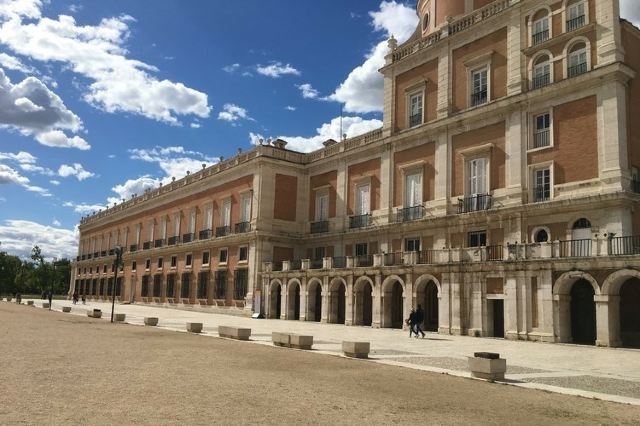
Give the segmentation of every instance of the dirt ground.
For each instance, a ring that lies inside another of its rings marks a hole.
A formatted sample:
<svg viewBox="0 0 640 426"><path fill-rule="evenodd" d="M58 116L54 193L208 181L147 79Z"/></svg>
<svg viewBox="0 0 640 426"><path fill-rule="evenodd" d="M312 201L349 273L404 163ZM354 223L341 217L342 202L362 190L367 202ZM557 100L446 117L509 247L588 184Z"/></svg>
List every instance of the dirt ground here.
<svg viewBox="0 0 640 426"><path fill-rule="evenodd" d="M637 407L567 396L323 355L123 324L112 325L106 321L1 302L0 310L0 424L259 424L618 424L637 424L640 411Z"/></svg>

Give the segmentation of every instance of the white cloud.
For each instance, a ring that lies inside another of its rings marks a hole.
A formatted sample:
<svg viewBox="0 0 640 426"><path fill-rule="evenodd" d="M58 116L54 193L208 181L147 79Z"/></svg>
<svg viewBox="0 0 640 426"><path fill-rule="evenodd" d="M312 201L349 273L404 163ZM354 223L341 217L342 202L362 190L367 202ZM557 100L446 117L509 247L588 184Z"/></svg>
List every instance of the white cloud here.
<svg viewBox="0 0 640 426"><path fill-rule="evenodd" d="M18 171L11 167L5 164L0 163L0 185L7 184L15 184L20 186L24 188L28 191L37 193L45 197L50 197L51 195L47 189L38 186L32 185L27 177L21 175Z"/></svg>
<svg viewBox="0 0 640 426"><path fill-rule="evenodd" d="M344 103L345 111L359 113L380 112L383 108L383 78L378 71L384 64L384 58L388 51L386 40L380 42L370 50L363 64L355 68L338 88L326 99ZM410 37L416 28L418 21L415 9L404 4L393 1L383 1L378 11L369 13L375 31L384 31L384 37L389 38L392 34L401 43Z"/></svg>
<svg viewBox="0 0 640 426"><path fill-rule="evenodd" d="M296 111L297 108L296 107L287 105L286 107L285 105L285 109L289 111Z"/></svg>
<svg viewBox="0 0 640 426"><path fill-rule="evenodd" d="M72 16L60 15L57 20L39 16L41 3L33 1L30 8L13 2L8 6L0 7L0 16L7 17L0 27L0 42L16 53L42 62L60 62L76 73L92 81L85 89L84 98L87 102L107 112L127 112L171 124L181 124L177 116L184 115L209 116L210 110L206 94L190 88L179 82L159 79L153 75L159 69L140 61L128 58L125 43L130 35L129 23L135 20L127 15L102 19L98 25L78 25ZM22 16L36 18L35 22L25 23Z"/></svg>
<svg viewBox="0 0 640 426"><path fill-rule="evenodd" d="M61 225L61 222L54 218L52 222L52 225L58 227L62 226Z"/></svg>
<svg viewBox="0 0 640 426"><path fill-rule="evenodd" d="M21 72L26 74L33 73L34 69L24 64L17 58L13 56L7 54L3 52L0 52L0 66L4 67L4 68L12 70Z"/></svg>
<svg viewBox="0 0 640 426"><path fill-rule="evenodd" d="M240 68L240 64L238 63L233 63L235 64L228 65L222 68L222 70L226 72L231 74L238 70Z"/></svg>
<svg viewBox="0 0 640 426"><path fill-rule="evenodd" d="M12 254L25 258L29 258L32 249L34 245L38 245L42 250L43 256L48 259L57 258L74 258L77 252L77 243L78 233L77 228L73 229L66 229L54 226L43 225L35 222L23 220L5 220L4 225L0 225L0 241L2 241L2 249Z"/></svg>
<svg viewBox="0 0 640 426"><path fill-rule="evenodd" d="M32 173L36 173L41 174L47 176L52 176L56 174L50 169L45 167L27 163L22 163L24 164L20 164L20 168L25 171Z"/></svg>
<svg viewBox="0 0 640 426"><path fill-rule="evenodd" d="M56 180L50 180L49 182L53 185L57 186L60 185L60 181Z"/></svg>
<svg viewBox="0 0 640 426"><path fill-rule="evenodd" d="M116 193L119 197L112 197L108 198L108 204L119 203L122 199L126 200L130 199L134 195L142 195L146 189L150 189L157 188L162 180L153 178L147 174L136 179L129 179L124 184L120 184L113 187L112 191Z"/></svg>
<svg viewBox="0 0 640 426"><path fill-rule="evenodd" d="M329 139L333 139L337 141L342 140L341 133L340 117L336 117L329 122L316 129L316 134L308 137L300 136L280 136L276 137L289 142L285 148L302 152L310 152L319 149L323 147L322 143ZM348 138L354 137L382 127L382 121L375 119L365 120L360 117L342 117L342 133L347 135ZM249 136L250 142L254 145L259 144L259 139L266 139L263 135L250 132Z"/></svg>
<svg viewBox="0 0 640 426"><path fill-rule="evenodd" d="M248 111L244 108L234 104L225 104L223 107L223 111L220 112L217 119L229 122L234 122L243 119L243 120L256 121L248 115Z"/></svg>
<svg viewBox="0 0 640 426"><path fill-rule="evenodd" d="M95 176L95 174L84 169L82 165L78 163L74 163L73 165L68 165L64 164L59 167L58 174L59 176L64 177L75 176L78 181L82 181L88 178Z"/></svg>
<svg viewBox="0 0 640 426"><path fill-rule="evenodd" d="M215 157L211 157L199 152L187 150L180 146L163 147L157 146L150 149L129 149L130 159L139 160L151 163L157 163L165 175L163 182L168 182L172 176L178 179L185 176L187 171L194 172L202 169L202 164L211 165L216 163L220 160ZM160 183L159 179L154 182Z"/></svg>
<svg viewBox="0 0 640 426"><path fill-rule="evenodd" d="M63 206L67 207L71 207L76 212L84 215L89 214L103 210L106 208L105 206L98 204L76 203L68 201L63 203Z"/></svg>
<svg viewBox="0 0 640 426"><path fill-rule="evenodd" d="M4 197L0 197L0 202L5 202L8 200Z"/></svg>
<svg viewBox="0 0 640 426"><path fill-rule="evenodd" d="M37 19L41 16L42 0L0 0L0 17L11 19L22 17Z"/></svg>
<svg viewBox="0 0 640 426"><path fill-rule="evenodd" d="M90 145L79 136L67 136L62 130L66 130L75 133L83 129L82 122L78 116L68 109L57 95L48 89L44 83L35 77L28 77L16 84L12 84L2 69L0 69L0 125L11 129L15 129L27 136L34 136L37 141L47 146L77 148L83 150L90 149Z"/></svg>
<svg viewBox="0 0 640 426"><path fill-rule="evenodd" d="M314 99L318 97L319 96L319 92L315 89L313 88L311 84L307 83L305 83L300 85L296 86L301 92L303 98L308 99Z"/></svg>
<svg viewBox="0 0 640 426"><path fill-rule="evenodd" d="M116 155L114 154L110 154L107 156L109 159L113 159L116 158Z"/></svg>
<svg viewBox="0 0 640 426"><path fill-rule="evenodd" d="M37 158L27 152L21 151L16 154L0 152L0 160L4 160L6 159L15 161L21 163L25 163L32 164L36 163Z"/></svg>
<svg viewBox="0 0 640 426"><path fill-rule="evenodd" d="M280 62L273 62L268 65L257 65L256 70L259 74L273 78L278 78L284 75L301 75L300 71L295 68L289 64L284 64Z"/></svg>
<svg viewBox="0 0 640 426"><path fill-rule="evenodd" d="M190 123L190 127L196 129L200 128L202 124L198 123L192 122L194 123Z"/></svg>
<svg viewBox="0 0 640 426"><path fill-rule="evenodd" d="M640 29L640 2L637 0L620 0L621 16L631 22Z"/></svg>

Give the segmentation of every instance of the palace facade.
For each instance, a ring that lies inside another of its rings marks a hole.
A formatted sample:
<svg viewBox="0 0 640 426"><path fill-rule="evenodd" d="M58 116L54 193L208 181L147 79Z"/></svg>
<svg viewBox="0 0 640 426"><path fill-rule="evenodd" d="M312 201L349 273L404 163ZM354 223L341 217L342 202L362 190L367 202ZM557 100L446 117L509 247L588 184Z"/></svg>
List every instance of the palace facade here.
<svg viewBox="0 0 640 426"><path fill-rule="evenodd" d="M269 318L337 323L355 326L401 327L411 308L421 305L426 309L425 328L439 333L617 346L640 346L640 64L640 30L620 18L618 0L418 0L419 24L411 39L400 45L391 37L384 68L384 123L381 129L349 139L326 141L323 149L305 154L286 149L286 141L269 142L135 197L81 221L79 250L69 291L108 299L114 291L119 301L168 305L245 315L257 312ZM114 248L125 247L124 264L115 280Z"/></svg>

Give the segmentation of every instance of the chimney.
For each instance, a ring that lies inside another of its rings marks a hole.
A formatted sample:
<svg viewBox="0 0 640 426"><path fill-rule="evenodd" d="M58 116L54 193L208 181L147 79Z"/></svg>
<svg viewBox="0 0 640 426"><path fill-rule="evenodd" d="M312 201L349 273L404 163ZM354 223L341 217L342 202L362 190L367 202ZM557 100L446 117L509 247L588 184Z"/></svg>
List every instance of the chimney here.
<svg viewBox="0 0 640 426"><path fill-rule="evenodd" d="M276 139L276 140L272 142L273 146L280 149L285 149L285 147L287 144L287 142L281 139Z"/></svg>

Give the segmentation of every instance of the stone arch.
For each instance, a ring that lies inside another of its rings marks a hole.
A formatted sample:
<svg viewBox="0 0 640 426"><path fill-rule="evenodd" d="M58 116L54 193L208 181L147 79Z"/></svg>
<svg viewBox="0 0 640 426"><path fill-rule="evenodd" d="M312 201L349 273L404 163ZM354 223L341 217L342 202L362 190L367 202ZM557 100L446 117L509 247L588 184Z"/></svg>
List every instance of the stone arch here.
<svg viewBox="0 0 640 426"><path fill-rule="evenodd" d="M281 315L281 305L283 284L280 279L273 279L269 285L269 308L267 314L268 318L279 319Z"/></svg>
<svg viewBox="0 0 640 426"><path fill-rule="evenodd" d="M430 331L438 331L439 325L440 302L441 298L441 283L433 275L427 274L423 274L417 278L414 285L413 300L413 306L417 309L420 305L424 316L422 324L423 329Z"/></svg>
<svg viewBox="0 0 640 426"><path fill-rule="evenodd" d="M296 278L288 280L287 287L287 319L296 320L300 320L301 293L302 285L300 281Z"/></svg>
<svg viewBox="0 0 640 426"><path fill-rule="evenodd" d="M589 39L583 36L579 36L573 38L567 42L563 50L563 67L564 79L568 78L569 56L573 49L577 44L584 43L585 47L586 56L587 64L587 71L590 71L592 68L591 47L591 43Z"/></svg>
<svg viewBox="0 0 640 426"><path fill-rule="evenodd" d="M405 285L404 281L398 275L390 275L382 282L382 304L381 327L386 328L402 328L404 320L408 315L405 315L404 309Z"/></svg>
<svg viewBox="0 0 640 426"><path fill-rule="evenodd" d="M556 334L560 342L595 343L597 327L595 305L595 300L601 293L597 281L588 273L581 271L570 271L561 275L556 281L553 289L556 326Z"/></svg>
<svg viewBox="0 0 640 426"><path fill-rule="evenodd" d="M353 312L354 318L353 325L371 326L373 321L373 295L374 283L368 276L360 276L355 282L353 288L353 302L354 310Z"/></svg>
<svg viewBox="0 0 640 426"><path fill-rule="evenodd" d="M640 313L638 309L640 298L640 271L632 269L624 269L610 274L604 281L602 290L603 298L605 303L599 304L599 309L607 309L606 316L608 320L608 336L599 339L599 343L611 346L640 347Z"/></svg>
<svg viewBox="0 0 640 426"><path fill-rule="evenodd" d="M347 283L342 277L335 277L330 280L327 299L328 301L328 322L330 323L345 324L346 320L346 303Z"/></svg>
<svg viewBox="0 0 640 426"><path fill-rule="evenodd" d="M541 231L545 232L547 236L547 242L552 241L553 239L549 226L541 225L533 228L533 229L530 236L530 242L533 243L537 243L536 239L538 235Z"/></svg>
<svg viewBox="0 0 640 426"><path fill-rule="evenodd" d="M529 62L528 68L529 80L533 86L534 74L534 70L539 60L543 57L547 56L547 61L549 65L549 83L553 83L556 78L554 71L554 56L551 51L547 50L541 50L532 56Z"/></svg>
<svg viewBox="0 0 640 426"><path fill-rule="evenodd" d="M307 304L306 302L307 310L306 320L313 321L320 322L322 314L322 302L323 284L321 280L314 277L308 281L306 286Z"/></svg>
<svg viewBox="0 0 640 426"><path fill-rule="evenodd" d="M619 296L621 287L627 280L632 278L636 278L640 279L640 271L632 269L624 269L615 272L609 275L605 280L602 287L602 294L609 296Z"/></svg>

